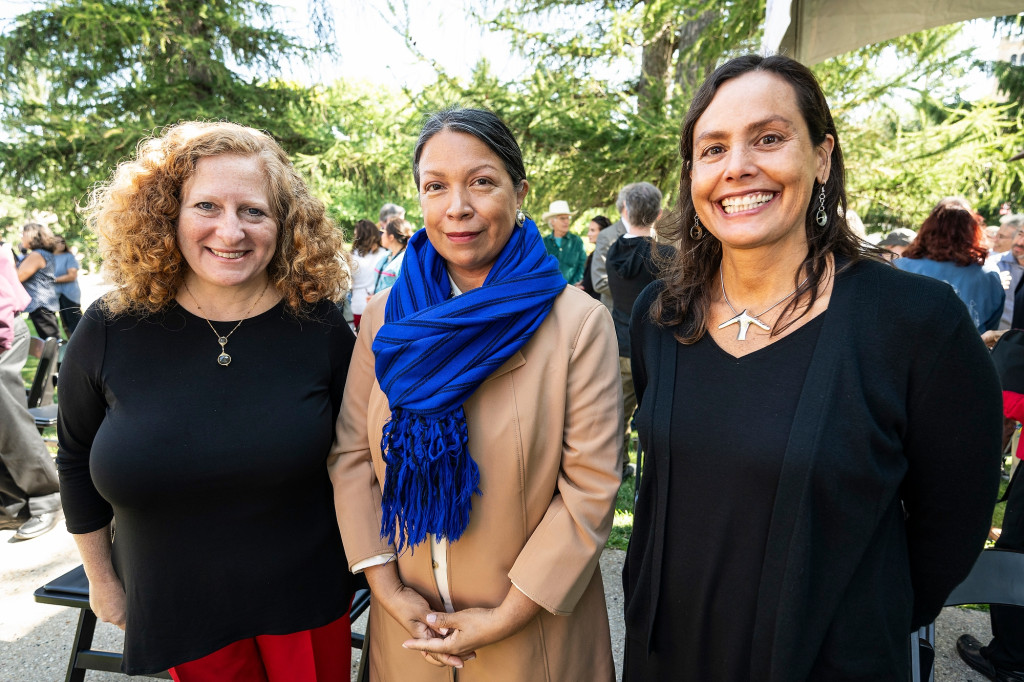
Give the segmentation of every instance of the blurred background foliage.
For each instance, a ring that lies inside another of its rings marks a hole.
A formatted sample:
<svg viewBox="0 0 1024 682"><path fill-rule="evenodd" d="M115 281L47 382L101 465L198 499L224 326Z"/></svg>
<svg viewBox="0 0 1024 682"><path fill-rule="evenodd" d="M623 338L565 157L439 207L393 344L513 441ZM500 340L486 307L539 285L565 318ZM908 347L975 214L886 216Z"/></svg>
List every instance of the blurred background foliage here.
<svg viewBox="0 0 1024 682"><path fill-rule="evenodd" d="M434 63L437 80L415 91L347 80L308 86L282 79L282 64L332 48L332 22L326 0L309 1L316 46L276 29L274 5L260 0L50 0L17 17L0 41L0 234L8 233L33 211L54 212L59 231L89 252L96 247L76 211L93 187L144 138L168 123L192 119L226 119L268 130L279 140L343 229L363 217L373 218L384 201L405 205L412 220L420 220L411 173L411 154L421 122L428 113L451 103L491 108L507 121L522 145L532 186L526 209L538 217L553 199L566 199L579 215L574 227L584 231L587 217L600 211L615 219L614 198L623 184L641 179L655 183L674 204L679 181L678 129L696 86L723 59L759 49L765 8L763 0L519 0L469 0L472 16L483 28L505 35L531 71L511 82L500 79L485 60L478 63L468 78L456 78ZM1024 99L1024 65L978 62L957 25L917 33L836 57L814 67L831 103L846 156L851 205L874 231L918 225L938 198L951 194L965 195L992 224L1006 201L1019 211L1024 162L1008 160L1024 148L1020 121ZM993 75L1001 88L992 97L964 100L956 85L971 76ZM1024 35L1020 16L991 20L993 38ZM405 30L408 6L392 0L386 10L397 31ZM416 41L407 36L407 47L416 54Z"/></svg>

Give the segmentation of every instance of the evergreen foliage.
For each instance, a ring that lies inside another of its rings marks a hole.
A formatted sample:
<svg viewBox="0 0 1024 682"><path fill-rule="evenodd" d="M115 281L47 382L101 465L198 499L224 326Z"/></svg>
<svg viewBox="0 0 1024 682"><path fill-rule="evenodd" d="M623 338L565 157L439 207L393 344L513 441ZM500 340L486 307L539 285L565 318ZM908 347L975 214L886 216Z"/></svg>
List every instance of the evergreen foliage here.
<svg viewBox="0 0 1024 682"><path fill-rule="evenodd" d="M299 57L306 51L292 38L273 27L273 6L261 0L56 0L18 17L12 30L0 37L0 76L5 84L0 97L0 181L9 193L26 198L30 206L56 211L74 232L71 216L93 183L106 178L115 163L130 154L139 140L171 122L198 119L227 119L272 131L289 151L308 151L312 140L304 114L310 106L306 90L272 79L284 59Z"/></svg>
<svg viewBox="0 0 1024 682"><path fill-rule="evenodd" d="M578 214L574 227L583 230L590 215L601 211L615 219L614 199L622 185L642 179L663 190L667 207L675 203L679 177L679 127L697 84L725 58L759 49L765 0L521 0L467 0L481 24L510 38L519 56L532 66L522 77L505 82L482 60L465 80L454 77L435 64L437 81L415 92L344 80L308 88L279 78L281 64L310 54L310 49L279 29L274 7L264 0L49 0L41 8L22 14L0 40L0 190L34 208L57 211L68 237L78 230L72 209L143 138L167 124L186 119L228 119L270 131L282 144L343 228L364 217L374 218L382 202L400 203L418 223L417 193L412 181L411 154L425 115L450 103L491 108L506 120L521 142L532 186L525 208L538 217L553 199L566 199ZM1007 160L1024 148L1020 122L1024 89L1024 65L983 65L1000 80L1001 94L993 99L966 103L953 85L963 74L978 73L975 57L962 44L959 26L930 30L842 55L814 67L831 104L846 152L851 204L875 229L917 225L941 196L963 194L992 222L1004 200L1019 205L1024 163ZM311 19L322 39L331 40L326 0L311 0ZM386 3L411 50L417 52L399 0ZM1023 31L1020 16L995 21L996 31L1019 36Z"/></svg>

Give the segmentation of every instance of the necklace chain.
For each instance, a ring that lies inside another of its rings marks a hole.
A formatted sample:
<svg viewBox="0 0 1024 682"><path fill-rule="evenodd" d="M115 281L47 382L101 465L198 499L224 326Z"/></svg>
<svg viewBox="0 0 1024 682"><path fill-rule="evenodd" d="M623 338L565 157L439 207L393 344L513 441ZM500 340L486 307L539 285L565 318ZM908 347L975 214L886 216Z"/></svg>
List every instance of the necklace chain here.
<svg viewBox="0 0 1024 682"><path fill-rule="evenodd" d="M721 329L732 324L738 324L739 328L737 340L741 341L745 340L748 327L753 324L768 332L771 328L759 318L774 309L795 294L808 280L809 276L805 278L794 290L757 315L749 315L746 308L741 313L733 306L727 295L724 284L724 266L720 271L720 280L724 300L735 316L717 327Z"/></svg>
<svg viewBox="0 0 1024 682"><path fill-rule="evenodd" d="M232 359L230 355L226 353L225 347L230 337L252 313L263 297L270 284L269 279L267 283L259 296L242 319L225 335L221 335L215 328L212 323L205 315L197 299L191 291L186 282L184 285L186 290L198 309L200 314L217 337L217 341L221 348L221 351L217 358L217 363L222 366L226 367L230 364Z"/></svg>

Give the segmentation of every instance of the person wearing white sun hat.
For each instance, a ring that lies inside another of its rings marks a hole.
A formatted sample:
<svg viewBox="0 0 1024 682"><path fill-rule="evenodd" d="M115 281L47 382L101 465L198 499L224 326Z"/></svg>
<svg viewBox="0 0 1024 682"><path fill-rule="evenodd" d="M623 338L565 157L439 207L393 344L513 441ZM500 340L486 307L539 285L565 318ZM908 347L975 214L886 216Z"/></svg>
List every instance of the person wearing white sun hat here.
<svg viewBox="0 0 1024 682"><path fill-rule="evenodd" d="M568 284L575 285L582 281L584 268L586 261L586 254L582 240L579 236L569 231L572 213L566 200L557 200L549 204L549 210L542 215L542 220L548 222L552 229L551 233L544 236L543 241L548 253L554 256L558 260L560 272Z"/></svg>

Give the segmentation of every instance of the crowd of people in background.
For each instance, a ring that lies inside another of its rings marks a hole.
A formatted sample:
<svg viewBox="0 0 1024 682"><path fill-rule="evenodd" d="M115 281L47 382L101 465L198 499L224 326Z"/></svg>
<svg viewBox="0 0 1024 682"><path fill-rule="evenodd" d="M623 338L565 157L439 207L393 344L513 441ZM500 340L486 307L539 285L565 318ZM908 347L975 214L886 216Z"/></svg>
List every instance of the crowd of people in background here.
<svg viewBox="0 0 1024 682"><path fill-rule="evenodd" d="M531 186L515 136L494 112L452 107L426 120L411 162L422 226L394 202L350 226L348 243L270 134L229 123L179 123L148 140L93 193L84 214L99 243L111 290L83 313L79 263L63 237L36 221L22 226L20 251L0 250L0 523L27 540L52 529L63 512L81 553L96 615L126 630L124 671L140 675L168 669L178 682L204 681L227 666L272 679L348 679L349 605L358 585L372 590L371 676L430 681L442 667L460 669L458 680L611 679L614 673L598 558L610 531L619 484L636 474L634 529L623 571L626 634L624 680L897 679L907 671L906 634L935 618L949 592L968 573L989 529L1002 452L1021 413L1000 404L999 378L987 352L1009 328L1024 328L1024 215L1007 214L992 229L961 197L942 198L915 231L901 226L869 240L847 201L839 131L813 73L789 58L750 55L726 61L701 85L682 124L680 181L674 207L642 177L620 188L614 221L555 198L535 222L526 208ZM57 468L26 410L21 376L29 341L24 311L40 336L69 340L60 370ZM994 639L987 647L965 634L957 649L967 663L991 677L1024 668L1024 618L992 609ZM1024 488L1013 486L1000 546L1024 551ZM216 533L193 537L209 518L219 519Z"/></svg>

